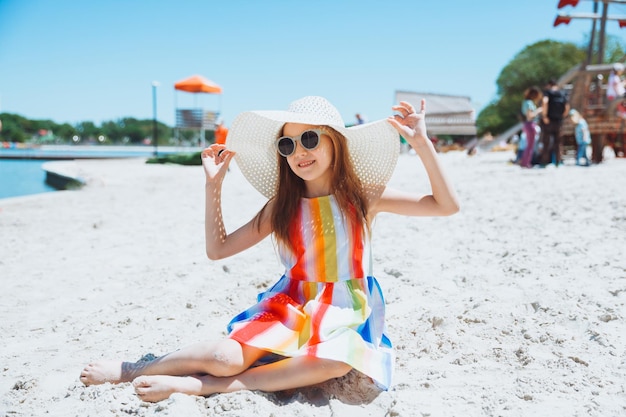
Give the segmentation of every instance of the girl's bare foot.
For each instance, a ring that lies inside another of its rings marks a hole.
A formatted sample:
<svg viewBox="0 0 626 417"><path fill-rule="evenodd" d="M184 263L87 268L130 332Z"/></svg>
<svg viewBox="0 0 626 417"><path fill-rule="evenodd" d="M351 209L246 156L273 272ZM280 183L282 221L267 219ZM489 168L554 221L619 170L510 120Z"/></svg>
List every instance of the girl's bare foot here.
<svg viewBox="0 0 626 417"><path fill-rule="evenodd" d="M80 375L80 380L85 386L102 384L108 382L113 383L128 382L123 380L122 375L122 369L123 363L119 361L102 361L88 364L82 371Z"/></svg>
<svg viewBox="0 0 626 417"><path fill-rule="evenodd" d="M102 384L107 382L112 383L116 383L129 382L143 373L149 361L128 362L112 361L99 361L87 365L80 374L80 380L85 386Z"/></svg>
<svg viewBox="0 0 626 417"><path fill-rule="evenodd" d="M134 379L132 383L135 389L136 394L144 401L151 402L157 402L169 398L172 393L181 393L191 395L202 395L202 381L195 377L187 377L160 375L156 376L141 376Z"/></svg>

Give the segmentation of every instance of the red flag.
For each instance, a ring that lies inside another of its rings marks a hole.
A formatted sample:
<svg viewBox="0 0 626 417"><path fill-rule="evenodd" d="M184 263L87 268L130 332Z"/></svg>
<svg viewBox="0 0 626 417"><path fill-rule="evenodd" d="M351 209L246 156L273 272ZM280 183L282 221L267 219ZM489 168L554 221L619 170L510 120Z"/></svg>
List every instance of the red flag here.
<svg viewBox="0 0 626 417"><path fill-rule="evenodd" d="M571 20L571 17L563 16L557 16L554 22L553 26L555 27L559 25L560 24L569 24Z"/></svg>
<svg viewBox="0 0 626 417"><path fill-rule="evenodd" d="M570 5L574 7L579 3L579 0L560 0L557 7L559 9L564 7Z"/></svg>

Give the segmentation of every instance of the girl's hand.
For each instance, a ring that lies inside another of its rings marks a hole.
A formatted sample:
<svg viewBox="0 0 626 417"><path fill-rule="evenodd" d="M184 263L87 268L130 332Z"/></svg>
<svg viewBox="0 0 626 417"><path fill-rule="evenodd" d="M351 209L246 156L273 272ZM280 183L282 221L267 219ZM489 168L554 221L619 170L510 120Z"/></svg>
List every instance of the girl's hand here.
<svg viewBox="0 0 626 417"><path fill-rule="evenodd" d="M233 151L229 151L224 145L218 144L212 144L211 146L203 150L201 154L202 163L204 168L207 183L220 184L222 181L228 169L228 166L235 153Z"/></svg>
<svg viewBox="0 0 626 417"><path fill-rule="evenodd" d="M391 109L400 114L390 116L387 120L413 148L420 147L431 141L428 139L425 121L425 100L422 98L420 111L416 112L413 106L409 102L402 101L397 105L393 106Z"/></svg>

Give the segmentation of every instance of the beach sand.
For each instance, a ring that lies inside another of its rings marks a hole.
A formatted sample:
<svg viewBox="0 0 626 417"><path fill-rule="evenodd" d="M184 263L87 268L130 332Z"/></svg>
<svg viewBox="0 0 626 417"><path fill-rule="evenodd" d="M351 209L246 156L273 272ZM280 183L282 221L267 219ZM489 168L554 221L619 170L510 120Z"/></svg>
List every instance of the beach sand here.
<svg viewBox="0 0 626 417"><path fill-rule="evenodd" d="M382 214L374 226L375 273L386 295L388 331L397 353L393 387L381 393L357 373L318 386L278 393L242 392L201 397L178 394L157 404L141 403L129 384L84 387L77 378L87 362L103 359L137 360L146 354L160 355L197 341L224 337L227 321L254 301L256 296L280 277L282 270L270 239L245 252L222 261L209 261L204 254L204 175L201 167L144 164L144 159L64 162L88 181L84 189L0 200L0 332L0 416L353 416L626 416L626 159L609 159L601 165L585 168L572 166L527 170L508 164L511 152L485 153L472 157L457 151L439 155L460 196L461 212L448 218L412 218ZM226 226L230 231L249 220L264 203L264 198L247 183L234 163L224 182L223 202ZM390 185L401 189L428 192L428 183L417 156L402 154Z"/></svg>

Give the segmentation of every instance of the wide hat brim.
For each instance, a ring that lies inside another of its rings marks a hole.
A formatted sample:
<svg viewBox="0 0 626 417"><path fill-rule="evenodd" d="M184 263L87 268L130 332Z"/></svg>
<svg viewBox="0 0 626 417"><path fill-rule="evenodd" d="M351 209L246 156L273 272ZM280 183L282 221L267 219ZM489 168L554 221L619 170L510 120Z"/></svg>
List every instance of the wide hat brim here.
<svg viewBox="0 0 626 417"><path fill-rule="evenodd" d="M278 181L278 155L274 144L285 123L294 123L321 126L329 126L341 133L346 138L350 157L356 173L364 187L378 187L386 185L393 173L397 162L400 146L399 133L385 120L378 121L346 128L340 117L330 117L316 113L285 111L250 111L238 115L231 125L226 141L227 148L235 152L235 160L243 174L253 187L266 197L271 198L276 194Z"/></svg>

